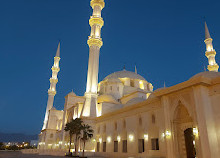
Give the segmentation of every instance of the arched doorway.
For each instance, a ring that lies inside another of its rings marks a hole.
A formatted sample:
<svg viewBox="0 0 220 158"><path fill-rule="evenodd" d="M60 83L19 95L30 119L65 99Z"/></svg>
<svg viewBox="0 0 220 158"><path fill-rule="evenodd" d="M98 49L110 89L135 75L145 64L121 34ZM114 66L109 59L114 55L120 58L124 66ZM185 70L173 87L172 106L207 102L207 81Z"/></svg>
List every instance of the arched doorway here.
<svg viewBox="0 0 220 158"><path fill-rule="evenodd" d="M174 115L174 121L173 119L174 128L174 132L175 146L175 150L177 158L194 158L196 157L195 146L195 138L193 134L193 129L194 125L192 117L190 116L188 111L186 107L180 102L179 101L179 105L176 108Z"/></svg>
<svg viewBox="0 0 220 158"><path fill-rule="evenodd" d="M193 128L189 128L184 131L185 144L186 150L186 154L187 158L194 158L196 157L195 144L195 136L193 134Z"/></svg>

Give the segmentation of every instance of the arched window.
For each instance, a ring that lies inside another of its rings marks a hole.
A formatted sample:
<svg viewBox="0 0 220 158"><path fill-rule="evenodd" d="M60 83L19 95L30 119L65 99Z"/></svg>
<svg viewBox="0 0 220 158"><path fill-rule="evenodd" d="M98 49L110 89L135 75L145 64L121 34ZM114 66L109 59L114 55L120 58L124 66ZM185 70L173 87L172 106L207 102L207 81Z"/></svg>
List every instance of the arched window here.
<svg viewBox="0 0 220 158"><path fill-rule="evenodd" d="M50 138L53 138L53 134L50 134Z"/></svg>
<svg viewBox="0 0 220 158"><path fill-rule="evenodd" d="M104 124L103 131L105 134L106 130L106 124Z"/></svg>
<svg viewBox="0 0 220 158"><path fill-rule="evenodd" d="M139 125L142 126L142 119L140 115L139 120Z"/></svg>
<svg viewBox="0 0 220 158"><path fill-rule="evenodd" d="M123 128L126 128L126 122L127 121L123 120Z"/></svg>
<svg viewBox="0 0 220 158"><path fill-rule="evenodd" d="M152 123L155 124L156 119L154 113L152 116Z"/></svg>
<svg viewBox="0 0 220 158"><path fill-rule="evenodd" d="M100 133L100 126L98 126L97 131L97 133Z"/></svg>
<svg viewBox="0 0 220 158"><path fill-rule="evenodd" d="M130 85L131 83L131 87L134 87L134 80L131 80Z"/></svg>
<svg viewBox="0 0 220 158"><path fill-rule="evenodd" d="M117 129L117 121L116 123L115 121L114 126L115 132Z"/></svg>

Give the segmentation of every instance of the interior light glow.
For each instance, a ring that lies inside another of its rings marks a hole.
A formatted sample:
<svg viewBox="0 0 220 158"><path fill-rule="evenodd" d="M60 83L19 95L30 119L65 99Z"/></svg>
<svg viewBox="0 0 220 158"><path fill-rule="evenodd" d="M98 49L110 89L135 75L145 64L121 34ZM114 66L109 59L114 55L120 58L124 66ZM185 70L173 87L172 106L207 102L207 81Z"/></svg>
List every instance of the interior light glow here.
<svg viewBox="0 0 220 158"><path fill-rule="evenodd" d="M130 134L129 136L129 140L132 141L133 141L134 137L134 136Z"/></svg>

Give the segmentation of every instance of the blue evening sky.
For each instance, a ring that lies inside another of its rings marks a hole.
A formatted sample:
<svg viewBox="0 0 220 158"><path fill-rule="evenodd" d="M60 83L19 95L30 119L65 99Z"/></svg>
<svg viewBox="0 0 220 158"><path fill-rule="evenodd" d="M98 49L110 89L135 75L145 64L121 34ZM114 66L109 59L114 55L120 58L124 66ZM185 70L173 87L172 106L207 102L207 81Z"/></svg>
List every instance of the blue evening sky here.
<svg viewBox="0 0 220 158"><path fill-rule="evenodd" d="M0 63L1 72L0 87L0 132L21 132L29 134L35 134L39 133L42 127L47 101L47 93L53 60L59 40L61 40L61 59L60 64L61 70L58 75L57 93L54 104L57 109L62 109L64 104L64 96L73 90L77 95L83 95L86 87L88 53L87 38L90 33L90 28L88 21L92 13L92 9L89 5L90 0L0 0L0 50L1 54ZM123 69L124 64L127 70L134 71L134 65L137 65L138 73L152 83L155 89L162 87L165 81L167 86L171 86L187 80L197 73L203 71L208 62L205 56L204 31L204 26L203 17L206 16L207 23L217 52L216 60L220 65L220 0L123 0L106 0L106 6L102 12L105 24L102 30L102 36L104 43L100 55L100 60L99 81L109 74Z"/></svg>

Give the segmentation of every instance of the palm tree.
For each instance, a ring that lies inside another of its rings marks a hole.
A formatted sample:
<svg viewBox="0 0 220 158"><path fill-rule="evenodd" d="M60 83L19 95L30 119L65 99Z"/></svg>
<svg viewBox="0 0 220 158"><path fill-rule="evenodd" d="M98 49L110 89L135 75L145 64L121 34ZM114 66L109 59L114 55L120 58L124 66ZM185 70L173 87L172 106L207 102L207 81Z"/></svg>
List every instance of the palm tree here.
<svg viewBox="0 0 220 158"><path fill-rule="evenodd" d="M83 124L82 126L82 130L83 134L81 138L81 139L83 142L83 152L82 157L84 157L84 153L86 141L87 141L93 137L93 133L94 131L90 125L86 124L87 125Z"/></svg>
<svg viewBox="0 0 220 158"><path fill-rule="evenodd" d="M70 122L66 124L66 126L64 130L67 131L69 131L70 139L69 153L70 153L71 145L72 136L75 135L75 143L74 141L75 149L75 157L77 154L77 143L80 136L81 132L83 128L82 129L82 124L83 122L81 118L77 118L70 121Z"/></svg>

